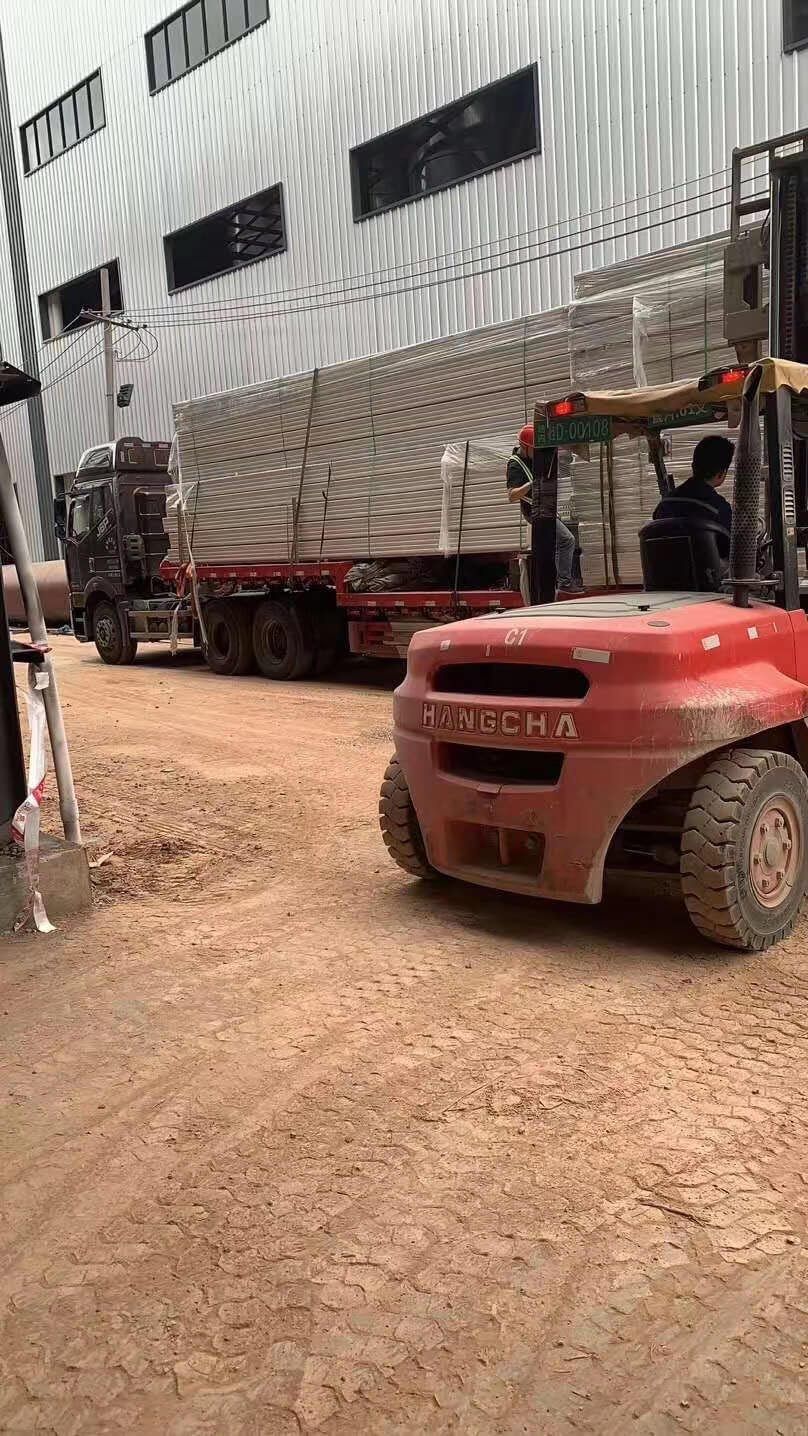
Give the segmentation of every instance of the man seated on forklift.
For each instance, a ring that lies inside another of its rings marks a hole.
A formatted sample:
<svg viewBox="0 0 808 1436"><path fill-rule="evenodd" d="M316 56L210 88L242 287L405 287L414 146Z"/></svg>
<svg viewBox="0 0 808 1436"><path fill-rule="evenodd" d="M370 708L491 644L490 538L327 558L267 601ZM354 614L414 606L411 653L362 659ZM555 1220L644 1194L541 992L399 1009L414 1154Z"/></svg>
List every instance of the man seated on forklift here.
<svg viewBox="0 0 808 1436"><path fill-rule="evenodd" d="M734 454L734 446L725 436L710 435L701 439L693 451L691 476L662 499L654 511L654 519L704 516L705 512L726 531L717 537L717 545L720 557L727 562L729 557L732 514L731 504L717 491L726 479Z"/></svg>
<svg viewBox="0 0 808 1436"><path fill-rule="evenodd" d="M507 465L506 480L507 496L510 503L520 502L523 515L527 522L531 522L531 506L528 500L531 496L533 475L530 466L532 461L534 442L534 425L526 425L520 430L518 446L514 448ZM576 543L575 536L560 519L556 517L556 564L558 588L560 592L579 593L583 591L574 574Z"/></svg>

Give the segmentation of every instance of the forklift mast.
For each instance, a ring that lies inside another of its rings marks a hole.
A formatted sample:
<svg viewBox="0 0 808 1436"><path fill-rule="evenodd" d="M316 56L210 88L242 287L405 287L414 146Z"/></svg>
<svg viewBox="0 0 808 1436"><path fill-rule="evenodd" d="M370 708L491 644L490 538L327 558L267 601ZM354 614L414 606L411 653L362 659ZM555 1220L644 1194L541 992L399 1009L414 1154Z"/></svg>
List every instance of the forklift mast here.
<svg viewBox="0 0 808 1436"><path fill-rule="evenodd" d="M808 360L808 129L735 150L732 156L730 237L724 260L724 331L727 344L734 346L740 363L752 363L764 354L801 362Z"/></svg>

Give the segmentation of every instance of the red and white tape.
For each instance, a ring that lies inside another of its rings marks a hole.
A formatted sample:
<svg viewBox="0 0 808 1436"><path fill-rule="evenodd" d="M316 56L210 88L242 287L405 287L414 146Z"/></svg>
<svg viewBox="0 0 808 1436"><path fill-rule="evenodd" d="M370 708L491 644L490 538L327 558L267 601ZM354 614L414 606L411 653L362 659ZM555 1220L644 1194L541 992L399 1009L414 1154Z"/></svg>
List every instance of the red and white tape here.
<svg viewBox="0 0 808 1436"><path fill-rule="evenodd" d="M40 808L47 770L47 754L46 737L47 723L43 692L49 685L50 679L47 667L29 663L26 695L30 735L30 745L28 779L28 796L16 811L12 823L12 836L24 849L26 871L29 891L25 905L15 923L14 930L19 931L32 916L38 932L49 933L55 930L48 919L39 887L40 849Z"/></svg>

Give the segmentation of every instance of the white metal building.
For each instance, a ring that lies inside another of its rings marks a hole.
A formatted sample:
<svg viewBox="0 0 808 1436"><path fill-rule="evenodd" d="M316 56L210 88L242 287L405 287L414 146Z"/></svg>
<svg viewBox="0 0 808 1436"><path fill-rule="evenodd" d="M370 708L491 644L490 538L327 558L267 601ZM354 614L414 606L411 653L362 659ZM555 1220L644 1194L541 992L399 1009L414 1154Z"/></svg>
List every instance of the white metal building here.
<svg viewBox="0 0 808 1436"><path fill-rule="evenodd" d="M99 267L111 265L114 305L149 332L119 335L117 382L135 384L131 409L119 415L122 432L170 438L172 403L178 399L434 337L557 305L570 298L573 273L725 228L730 149L808 123L808 0L399 0L192 0L178 10L171 0L0 0L10 113L53 474L69 473L87 444L106 435L101 328L75 322L80 310L100 308ZM33 544L41 552L31 448L23 411L3 418ZM0 224L0 328L4 358L21 360L6 223Z"/></svg>

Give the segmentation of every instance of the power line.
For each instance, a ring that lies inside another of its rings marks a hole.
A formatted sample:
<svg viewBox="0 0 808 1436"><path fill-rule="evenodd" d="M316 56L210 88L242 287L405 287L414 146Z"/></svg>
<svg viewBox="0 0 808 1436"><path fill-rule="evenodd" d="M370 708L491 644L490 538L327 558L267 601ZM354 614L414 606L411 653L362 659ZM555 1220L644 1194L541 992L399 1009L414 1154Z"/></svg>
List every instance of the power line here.
<svg viewBox="0 0 808 1436"><path fill-rule="evenodd" d="M79 360L62 373L56 376L50 383L41 386L40 393L44 394L77 372L98 357L102 347L98 344L96 335L96 346L89 351ZM5 421L24 407L28 403L27 399L21 401L0 413L0 422ZM83 334L77 337L88 337ZM68 348L73 348L73 343Z"/></svg>
<svg viewBox="0 0 808 1436"><path fill-rule="evenodd" d="M521 267L530 263L538 263L597 246L618 242L673 223L670 219L663 219L613 235L515 259L499 264L489 265L469 272L428 279L424 282L356 296L325 298L322 302L283 308L271 305L235 306L224 315L192 315L187 318L175 316L171 319L158 317L151 320L151 329L174 329L220 325L227 322L254 321L262 318L291 316L419 292L447 284L476 278ZM723 202L678 216L677 224L726 208ZM513 253L518 253L531 246L519 246ZM466 261L469 265L479 261Z"/></svg>
<svg viewBox="0 0 808 1436"><path fill-rule="evenodd" d="M39 377L62 359L83 339L89 337L83 328L79 332L72 337L70 343L59 349L52 359L46 364L40 366L38 371ZM57 337L61 338L63 334L67 333L67 328ZM77 322L73 320L68 328Z"/></svg>
<svg viewBox="0 0 808 1436"><path fill-rule="evenodd" d="M378 278L403 272L405 276L426 277L418 272L425 267L427 272L442 260L460 256L458 263L465 263L464 256L522 239L568 228L579 220L593 218L609 209L623 208L669 192L667 188L619 201L609 207L555 221L544 226L482 241L474 245L413 261L403 261L394 266L273 291L263 291L241 299L215 299L194 303L132 307L127 312L134 316L140 315L214 313L222 309L254 308L259 301L295 300L298 296L304 298L333 290L335 294L349 293L374 283ZM589 233L660 213L665 210L729 192L731 186L727 183L699 193L671 200L635 214L611 218L574 233ZM717 175L725 175L729 172L725 169L696 177L669 188L674 189L694 186ZM672 215L665 222L674 225L687 216ZM618 236L605 236L600 242L607 243ZM747 176L743 183L754 181L754 176ZM556 239L573 237L558 233ZM436 269L453 268L454 263Z"/></svg>

